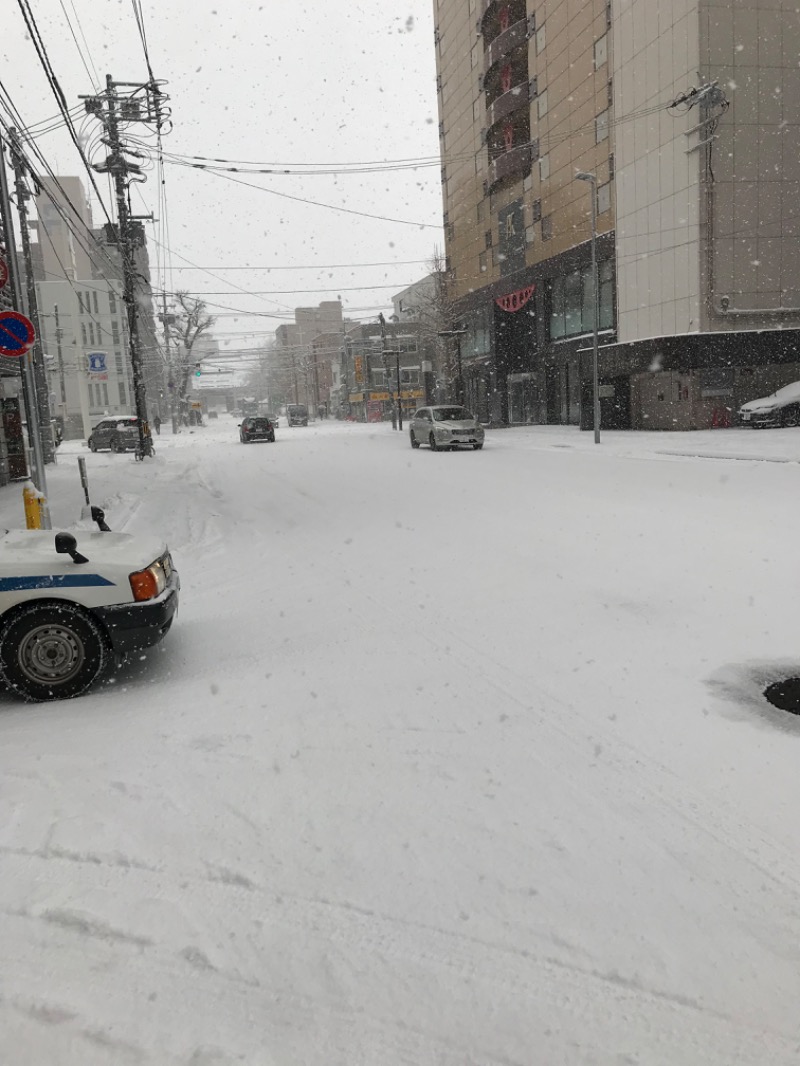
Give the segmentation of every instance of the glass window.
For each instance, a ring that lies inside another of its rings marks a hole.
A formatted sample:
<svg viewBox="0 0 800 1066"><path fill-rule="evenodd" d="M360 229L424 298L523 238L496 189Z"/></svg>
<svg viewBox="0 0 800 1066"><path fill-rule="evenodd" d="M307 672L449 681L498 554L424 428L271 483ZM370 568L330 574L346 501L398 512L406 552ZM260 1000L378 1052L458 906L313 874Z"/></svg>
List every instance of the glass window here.
<svg viewBox="0 0 800 1066"><path fill-rule="evenodd" d="M614 325L614 295L613 264L611 259L598 263L600 292L600 329L612 329Z"/></svg>
<svg viewBox="0 0 800 1066"><path fill-rule="evenodd" d="M580 332L585 332L594 329L594 311L593 288L593 279L591 265L583 271L582 278L582 285L583 293L582 304L581 327Z"/></svg>
<svg viewBox="0 0 800 1066"><path fill-rule="evenodd" d="M94 310L95 314L99 314L98 295L97 290L93 290L93 300Z"/></svg>
<svg viewBox="0 0 800 1066"><path fill-rule="evenodd" d="M608 139L609 134L609 111L607 109L597 116L595 121L596 131L596 144Z"/></svg>
<svg viewBox="0 0 800 1066"><path fill-rule="evenodd" d="M566 276L564 284L565 318L565 335L569 336L581 332L582 328L582 282L581 273L577 271Z"/></svg>
<svg viewBox="0 0 800 1066"><path fill-rule="evenodd" d="M596 70L607 62L608 54L608 40L607 35L603 35L594 43L594 66Z"/></svg>
<svg viewBox="0 0 800 1066"><path fill-rule="evenodd" d="M82 292L78 292L77 295L78 296L79 310L80 313L84 313L84 309L83 296Z"/></svg>
<svg viewBox="0 0 800 1066"><path fill-rule="evenodd" d="M103 392L103 403L107 406L109 403L108 384L103 384L102 388Z"/></svg>
<svg viewBox="0 0 800 1066"><path fill-rule="evenodd" d="M564 277L561 277L552 279L550 292L551 302L551 325L550 332L552 340L564 337L565 333Z"/></svg>
<svg viewBox="0 0 800 1066"><path fill-rule="evenodd" d="M124 382L121 379L118 384L120 404L123 406L127 406L127 397L126 390Z"/></svg>
<svg viewBox="0 0 800 1066"><path fill-rule="evenodd" d="M113 292L109 292L109 307L111 314L116 314L116 297Z"/></svg>
<svg viewBox="0 0 800 1066"><path fill-rule="evenodd" d="M81 323L81 329L82 343L84 348L87 347L87 335L85 323Z"/></svg>

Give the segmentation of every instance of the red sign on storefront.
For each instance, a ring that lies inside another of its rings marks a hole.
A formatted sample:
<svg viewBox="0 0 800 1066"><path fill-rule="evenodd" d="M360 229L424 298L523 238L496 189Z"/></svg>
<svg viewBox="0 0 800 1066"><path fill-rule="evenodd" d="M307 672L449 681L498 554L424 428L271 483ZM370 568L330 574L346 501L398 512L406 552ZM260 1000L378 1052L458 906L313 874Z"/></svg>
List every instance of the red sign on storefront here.
<svg viewBox="0 0 800 1066"><path fill-rule="evenodd" d="M497 305L507 312L513 313L518 311L527 304L535 291L535 284L505 295L496 299Z"/></svg>

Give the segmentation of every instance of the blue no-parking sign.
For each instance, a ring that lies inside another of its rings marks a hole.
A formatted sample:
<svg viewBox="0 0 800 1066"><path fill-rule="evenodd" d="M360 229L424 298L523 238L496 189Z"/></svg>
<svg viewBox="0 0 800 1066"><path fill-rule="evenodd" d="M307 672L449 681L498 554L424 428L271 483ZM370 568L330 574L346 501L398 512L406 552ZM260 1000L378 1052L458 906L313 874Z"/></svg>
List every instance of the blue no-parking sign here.
<svg viewBox="0 0 800 1066"><path fill-rule="evenodd" d="M35 332L31 321L23 315L14 311L0 312L0 356L12 358L17 358L25 354L35 343Z"/></svg>

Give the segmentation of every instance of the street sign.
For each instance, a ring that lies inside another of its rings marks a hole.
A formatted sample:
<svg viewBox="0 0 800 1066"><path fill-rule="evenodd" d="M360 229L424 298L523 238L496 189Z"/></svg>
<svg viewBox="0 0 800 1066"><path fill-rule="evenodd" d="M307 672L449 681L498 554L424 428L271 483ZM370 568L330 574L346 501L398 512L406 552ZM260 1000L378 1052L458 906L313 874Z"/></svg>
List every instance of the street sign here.
<svg viewBox="0 0 800 1066"><path fill-rule="evenodd" d="M0 356L12 358L22 357L35 343L35 333L32 323L26 316L14 311L0 312Z"/></svg>
<svg viewBox="0 0 800 1066"><path fill-rule="evenodd" d="M88 365L87 370L89 376L89 380L94 382L103 381L108 381L107 354L102 352L92 352L87 354Z"/></svg>
<svg viewBox="0 0 800 1066"><path fill-rule="evenodd" d="M0 289L4 288L8 281L9 277L9 273L7 263L0 257Z"/></svg>

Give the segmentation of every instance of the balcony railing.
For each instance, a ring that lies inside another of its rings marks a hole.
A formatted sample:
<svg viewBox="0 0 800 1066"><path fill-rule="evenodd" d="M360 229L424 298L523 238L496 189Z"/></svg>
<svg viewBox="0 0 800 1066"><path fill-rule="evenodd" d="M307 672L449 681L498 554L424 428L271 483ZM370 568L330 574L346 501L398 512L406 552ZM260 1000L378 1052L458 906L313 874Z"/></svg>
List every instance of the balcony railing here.
<svg viewBox="0 0 800 1066"><path fill-rule="evenodd" d="M491 67L501 59L506 56L525 43L528 38L528 26L527 19L521 19L493 40L484 53L484 76L488 73Z"/></svg>
<svg viewBox="0 0 800 1066"><path fill-rule="evenodd" d="M489 174L488 183L490 189L506 178L523 176L530 172L532 161L532 149L530 145L522 145L500 155L489 164Z"/></svg>
<svg viewBox="0 0 800 1066"><path fill-rule="evenodd" d="M530 90L528 80L519 84L497 98L486 110L487 127L491 127L504 118L523 107L528 106L530 102Z"/></svg>

